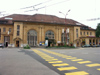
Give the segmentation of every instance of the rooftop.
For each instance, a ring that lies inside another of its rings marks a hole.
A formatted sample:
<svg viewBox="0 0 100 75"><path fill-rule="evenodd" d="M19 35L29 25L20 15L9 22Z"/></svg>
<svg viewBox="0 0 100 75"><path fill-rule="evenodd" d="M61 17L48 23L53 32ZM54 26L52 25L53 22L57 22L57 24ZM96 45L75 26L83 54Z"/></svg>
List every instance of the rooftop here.
<svg viewBox="0 0 100 75"><path fill-rule="evenodd" d="M76 25L84 27L86 26L87 27L87 26L76 21L71 19L67 19L56 17L58 16L48 15L42 14L28 15L17 14L14 14L0 18L0 21L8 21L8 24L12 24L14 20L15 21L25 21L29 22L27 21L32 22L37 22L48 23L61 24L72 25ZM93 28L89 27L87 28L92 29Z"/></svg>

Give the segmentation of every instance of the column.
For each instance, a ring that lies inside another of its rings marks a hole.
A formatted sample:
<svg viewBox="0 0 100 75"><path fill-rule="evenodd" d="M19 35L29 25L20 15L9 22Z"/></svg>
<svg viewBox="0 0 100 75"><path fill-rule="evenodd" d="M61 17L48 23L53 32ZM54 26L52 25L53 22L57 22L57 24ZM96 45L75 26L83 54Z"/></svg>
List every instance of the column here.
<svg viewBox="0 0 100 75"><path fill-rule="evenodd" d="M94 45L96 45L96 37L94 40Z"/></svg>
<svg viewBox="0 0 100 75"><path fill-rule="evenodd" d="M41 30L42 30L40 26L39 28L39 37L38 35L39 42L38 40L39 44L41 40L42 42L42 39L41 36L42 38L41 33L42 33Z"/></svg>
<svg viewBox="0 0 100 75"><path fill-rule="evenodd" d="M1 35L1 42L4 43L4 37L5 36Z"/></svg>
<svg viewBox="0 0 100 75"><path fill-rule="evenodd" d="M91 45L93 45L93 39L91 39Z"/></svg>
<svg viewBox="0 0 100 75"><path fill-rule="evenodd" d="M86 38L85 41L88 46L89 44L89 38Z"/></svg>
<svg viewBox="0 0 100 75"><path fill-rule="evenodd" d="M60 41L58 39L58 28L56 28L56 41Z"/></svg>
<svg viewBox="0 0 100 75"><path fill-rule="evenodd" d="M99 39L97 39L98 43L99 46Z"/></svg>
<svg viewBox="0 0 100 75"><path fill-rule="evenodd" d="M59 36L59 32L58 27L55 28L56 32L55 38L56 37L55 39L57 43L56 44L58 47Z"/></svg>
<svg viewBox="0 0 100 75"><path fill-rule="evenodd" d="M82 46L82 39L80 39L80 46Z"/></svg>
<svg viewBox="0 0 100 75"><path fill-rule="evenodd" d="M45 36L44 27L42 27L42 41L45 41Z"/></svg>
<svg viewBox="0 0 100 75"><path fill-rule="evenodd" d="M23 38L23 43L26 44L27 44L27 33L26 35L27 31L28 33L27 26L24 26Z"/></svg>

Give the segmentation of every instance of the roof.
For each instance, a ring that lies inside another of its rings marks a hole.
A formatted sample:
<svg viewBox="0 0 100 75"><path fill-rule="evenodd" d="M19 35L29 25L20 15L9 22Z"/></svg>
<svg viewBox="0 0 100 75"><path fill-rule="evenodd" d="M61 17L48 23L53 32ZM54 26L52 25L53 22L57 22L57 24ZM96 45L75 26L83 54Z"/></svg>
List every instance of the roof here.
<svg viewBox="0 0 100 75"><path fill-rule="evenodd" d="M13 23L13 21L25 21L29 22L27 21L32 22L37 22L48 23L61 24L72 25L83 26L87 26L85 25L80 23L74 20L70 19L59 18L59 17L51 15L40 14L30 15L14 14L0 18L0 22L2 20L8 20L8 23ZM92 29L91 27L90 29Z"/></svg>

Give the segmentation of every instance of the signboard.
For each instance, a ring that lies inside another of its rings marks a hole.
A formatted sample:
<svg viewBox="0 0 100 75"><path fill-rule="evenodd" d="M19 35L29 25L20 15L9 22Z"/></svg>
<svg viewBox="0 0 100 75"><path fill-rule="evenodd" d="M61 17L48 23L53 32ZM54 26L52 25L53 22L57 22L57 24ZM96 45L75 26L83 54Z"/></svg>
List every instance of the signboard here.
<svg viewBox="0 0 100 75"><path fill-rule="evenodd" d="M45 46L48 46L48 40L45 40Z"/></svg>
<svg viewBox="0 0 100 75"><path fill-rule="evenodd" d="M64 33L64 29L62 29L62 33Z"/></svg>
<svg viewBox="0 0 100 75"><path fill-rule="evenodd" d="M69 28L67 28L66 31L66 33L69 33Z"/></svg>
<svg viewBox="0 0 100 75"><path fill-rule="evenodd" d="M61 43L61 41L57 41L57 43Z"/></svg>
<svg viewBox="0 0 100 75"><path fill-rule="evenodd" d="M67 30L67 33L69 33L69 27Z"/></svg>

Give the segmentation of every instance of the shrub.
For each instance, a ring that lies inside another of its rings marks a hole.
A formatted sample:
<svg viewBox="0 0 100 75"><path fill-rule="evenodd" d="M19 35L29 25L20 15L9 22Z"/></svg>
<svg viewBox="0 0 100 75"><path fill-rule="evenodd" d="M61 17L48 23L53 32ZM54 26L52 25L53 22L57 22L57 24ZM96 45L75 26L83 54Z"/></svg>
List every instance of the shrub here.
<svg viewBox="0 0 100 75"><path fill-rule="evenodd" d="M31 46L28 45L24 46L24 49L30 49L30 47Z"/></svg>

